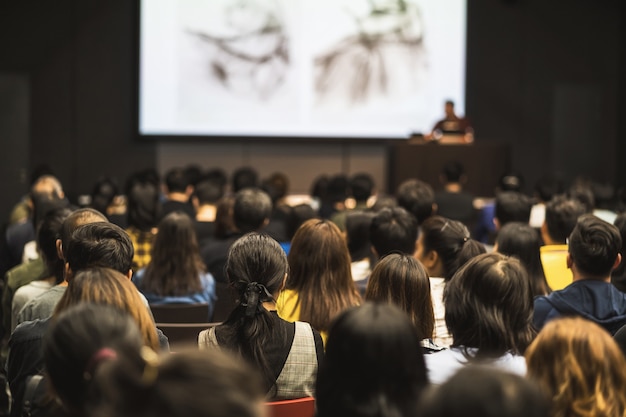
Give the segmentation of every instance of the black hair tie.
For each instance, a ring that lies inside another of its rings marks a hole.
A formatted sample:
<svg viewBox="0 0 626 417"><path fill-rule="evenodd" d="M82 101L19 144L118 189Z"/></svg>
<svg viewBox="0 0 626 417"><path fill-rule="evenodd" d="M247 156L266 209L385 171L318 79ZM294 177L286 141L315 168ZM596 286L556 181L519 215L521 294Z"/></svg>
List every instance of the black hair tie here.
<svg viewBox="0 0 626 417"><path fill-rule="evenodd" d="M246 317L252 317L262 311L262 303L268 301L272 301L273 299L272 295L264 285L256 282L245 283L246 287L242 295L240 305L246 307L245 313Z"/></svg>

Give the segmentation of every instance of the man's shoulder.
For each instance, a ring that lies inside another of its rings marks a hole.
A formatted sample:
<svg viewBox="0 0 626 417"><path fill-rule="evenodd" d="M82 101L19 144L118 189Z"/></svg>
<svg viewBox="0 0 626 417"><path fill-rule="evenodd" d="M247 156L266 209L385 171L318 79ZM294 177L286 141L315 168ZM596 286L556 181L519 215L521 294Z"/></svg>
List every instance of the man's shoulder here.
<svg viewBox="0 0 626 417"><path fill-rule="evenodd" d="M43 337L47 330L49 325L49 318L44 319L38 319L21 323L17 326L11 335L9 341L10 346L21 343L43 338Z"/></svg>

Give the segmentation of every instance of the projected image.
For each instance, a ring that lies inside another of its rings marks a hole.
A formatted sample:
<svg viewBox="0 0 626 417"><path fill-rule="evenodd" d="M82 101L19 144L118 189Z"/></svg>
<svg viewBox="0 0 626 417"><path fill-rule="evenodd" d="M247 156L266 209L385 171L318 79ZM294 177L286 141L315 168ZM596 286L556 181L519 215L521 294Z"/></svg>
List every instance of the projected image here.
<svg viewBox="0 0 626 417"><path fill-rule="evenodd" d="M354 7L358 2L347 3L347 7L335 10L352 20L353 33L342 37L324 52L315 56L315 88L319 103L330 101L342 101L348 105L354 105L383 96L389 96L400 93L409 94L417 92L419 72L425 71L426 56L425 58L423 24L419 8L416 4L403 0L369 0L365 14Z"/></svg>
<svg viewBox="0 0 626 417"><path fill-rule="evenodd" d="M201 135L206 136L403 138L414 132L428 132L441 116L441 109L445 99L455 100L458 113L464 114L465 44L466 0L141 0L140 61L140 133L146 135Z"/></svg>

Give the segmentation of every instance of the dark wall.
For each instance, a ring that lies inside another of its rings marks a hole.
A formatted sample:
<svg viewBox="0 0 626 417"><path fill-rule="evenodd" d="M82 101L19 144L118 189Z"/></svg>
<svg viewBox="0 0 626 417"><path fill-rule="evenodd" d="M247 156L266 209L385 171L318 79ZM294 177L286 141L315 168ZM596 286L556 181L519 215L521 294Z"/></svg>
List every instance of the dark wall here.
<svg viewBox="0 0 626 417"><path fill-rule="evenodd" d="M619 0L472 0L468 2L467 113L474 121L477 141L511 143L513 168L523 173L530 185L543 173L557 169L568 179L580 173L602 180L626 182L626 174L620 163L626 147L617 139L625 130L622 120L626 120L624 49L626 35L621 27L625 8ZM97 175L107 174L122 179L135 169L155 165L157 144L136 142L134 133L137 2L129 0L35 0L26 2L3 2L0 11L0 71L29 75L31 96L30 168L41 161L52 165L69 192L87 193ZM10 155L2 154L0 162L10 163ZM1 140L14 140L4 135L0 126Z"/></svg>

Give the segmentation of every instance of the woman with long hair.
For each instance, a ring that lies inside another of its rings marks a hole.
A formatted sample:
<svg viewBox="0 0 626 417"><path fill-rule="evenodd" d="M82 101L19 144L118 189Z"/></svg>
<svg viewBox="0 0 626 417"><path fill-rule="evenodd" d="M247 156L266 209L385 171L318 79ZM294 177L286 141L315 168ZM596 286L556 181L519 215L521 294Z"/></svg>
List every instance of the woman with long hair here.
<svg viewBox="0 0 626 417"><path fill-rule="evenodd" d="M526 268L533 288L533 295L547 295L552 292L546 280L542 264L540 253L541 241L539 233L529 225L525 223L515 222L511 222L504 225L498 232L495 243L494 250L504 255L517 257Z"/></svg>
<svg viewBox="0 0 626 417"><path fill-rule="evenodd" d="M390 417L408 417L417 415L419 396L428 383L423 354L420 349L420 337L406 314L393 305L367 302L362 306L347 309L338 316L330 328L325 358L318 373L316 388L317 417L369 417L373 416Z"/></svg>
<svg viewBox="0 0 626 417"><path fill-rule="evenodd" d="M533 309L533 298L532 289L525 269L518 259L494 253L480 255L467 262L453 277L447 284L444 291L445 319L453 339L452 348L426 356L426 361L432 383L441 384L462 367L471 363L489 364L522 375L527 371L523 354L533 338L535 333L532 323Z"/></svg>
<svg viewBox="0 0 626 417"><path fill-rule="evenodd" d="M469 230L463 223L438 216L430 216L422 223L416 247L416 257L425 267L430 277L432 299L435 316L435 331L434 340L436 344L446 347L451 345L452 341L445 322L445 307L443 301L443 294L446 284L463 264L474 257L485 252L484 246L476 240L471 239Z"/></svg>
<svg viewBox="0 0 626 417"><path fill-rule="evenodd" d="M581 318L561 318L549 322L540 332L526 352L528 371L528 377L537 384L551 399L552 409L551 417L623 417L626 413L626 360L620 349L607 331L594 323Z"/></svg>
<svg viewBox="0 0 626 417"><path fill-rule="evenodd" d="M150 304L185 303L207 303L209 307L209 314L207 320L210 321L215 299L215 282L211 274L205 272L205 266L201 259L193 222L188 215L181 212L173 212L164 217L159 224L152 250L151 260L145 269L139 271L133 276L133 281L137 287L144 295Z"/></svg>
<svg viewBox="0 0 626 417"><path fill-rule="evenodd" d="M284 290L280 295L277 301L278 314L287 321L304 321L309 323L325 337L331 321L344 309L360 304L361 298L352 279L350 256L346 242L339 228L333 223L327 220L312 219L302 224L294 236L288 258L290 271Z"/></svg>
<svg viewBox="0 0 626 417"><path fill-rule="evenodd" d="M410 255L393 253L380 260L374 268L370 277L365 295L366 301L381 302L395 305L406 312L417 329L422 339L422 349L426 354L443 349L432 343L435 321L431 297L429 277L423 265Z"/></svg>
<svg viewBox="0 0 626 417"><path fill-rule="evenodd" d="M201 332L198 341L200 349L221 348L235 352L261 372L267 398L277 400L313 396L315 379L319 362L323 355L323 346L321 336L308 323L300 322L290 323L280 318L277 313L276 302L289 271L286 255L278 242L264 234L250 233L237 240L230 248L226 264L226 275L233 290L237 293L238 304L223 324Z"/></svg>

